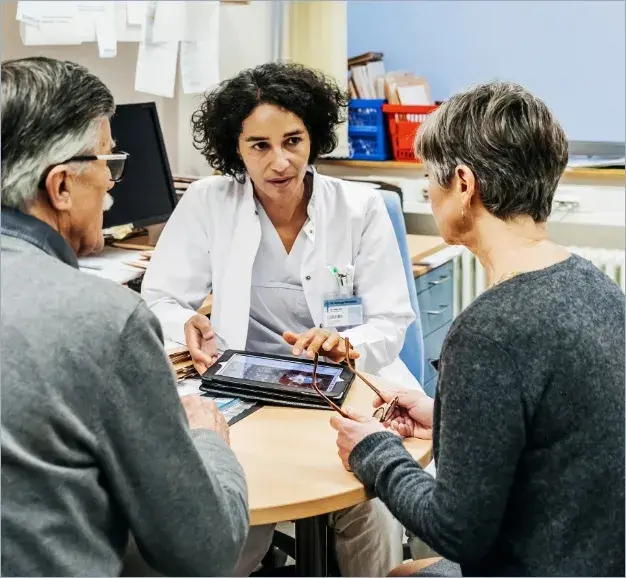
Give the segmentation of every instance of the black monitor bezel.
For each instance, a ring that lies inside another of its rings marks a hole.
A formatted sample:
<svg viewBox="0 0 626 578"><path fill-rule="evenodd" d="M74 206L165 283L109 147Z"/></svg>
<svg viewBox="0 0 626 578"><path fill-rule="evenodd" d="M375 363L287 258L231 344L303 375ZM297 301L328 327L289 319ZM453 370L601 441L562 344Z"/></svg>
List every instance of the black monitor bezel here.
<svg viewBox="0 0 626 578"><path fill-rule="evenodd" d="M132 222L133 228L141 228L152 225L164 223L168 220L176 207L178 199L174 185L166 147L164 140L156 104L155 102L144 102L142 103L125 103L116 105L116 112L121 107L128 109L148 109L151 115L156 131L157 144L161 157L162 163L167 179L167 190L172 206L172 211L164 214L149 217ZM112 225L106 228L126 225L132 223L120 223L116 225ZM132 162L132 156L128 158L128 162Z"/></svg>

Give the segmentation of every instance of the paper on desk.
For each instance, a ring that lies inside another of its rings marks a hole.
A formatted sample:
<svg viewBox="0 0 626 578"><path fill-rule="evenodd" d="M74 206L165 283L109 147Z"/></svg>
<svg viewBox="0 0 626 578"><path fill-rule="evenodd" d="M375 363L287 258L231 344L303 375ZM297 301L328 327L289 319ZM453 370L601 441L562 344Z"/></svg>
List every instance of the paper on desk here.
<svg viewBox="0 0 626 578"><path fill-rule="evenodd" d="M126 261L139 260L142 251L128 250L118 249L110 247L105 247L101 252L96 255L86 257L82 257L77 260L82 271L108 279L118 283L125 283L142 275L144 270L126 264Z"/></svg>
<svg viewBox="0 0 626 578"><path fill-rule="evenodd" d="M187 350L186 346L177 342L166 339L164 341L164 347L165 351L169 354L176 353Z"/></svg>
<svg viewBox="0 0 626 578"><path fill-rule="evenodd" d="M176 68L178 53L178 41L164 42L153 42L156 10L156 4L155 0L151 0L147 3L146 14L143 29L143 39L140 44L136 67L135 90L165 97L172 98L174 94L176 75Z"/></svg>
<svg viewBox="0 0 626 578"><path fill-rule="evenodd" d="M201 378L188 378L178 382L177 388L180 398L189 395L202 395L214 401L230 425L232 420L244 412L257 405L255 402L250 402L235 398L230 398L214 396L205 394L200 390Z"/></svg>
<svg viewBox="0 0 626 578"><path fill-rule="evenodd" d="M181 72L183 92L189 94L204 92L219 82L219 15L220 3L212 1L187 2L184 40L181 44Z"/></svg>
<svg viewBox="0 0 626 578"><path fill-rule="evenodd" d="M89 268L81 268L80 268L82 272L94 275L114 282L120 284L124 284L140 276L143 272L139 269L135 269L134 271L123 269L118 269L96 270Z"/></svg>
<svg viewBox="0 0 626 578"><path fill-rule="evenodd" d="M180 397L187 395L194 394L198 395L198 394L202 393L200 389L202 382L200 378L190 378L179 381L177 385L177 390Z"/></svg>

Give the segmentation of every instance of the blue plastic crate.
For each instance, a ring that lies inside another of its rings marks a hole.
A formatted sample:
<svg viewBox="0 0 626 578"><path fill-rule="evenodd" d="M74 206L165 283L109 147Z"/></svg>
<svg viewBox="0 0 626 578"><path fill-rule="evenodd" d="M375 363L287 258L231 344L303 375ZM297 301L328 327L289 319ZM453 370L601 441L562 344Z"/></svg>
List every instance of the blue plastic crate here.
<svg viewBox="0 0 626 578"><path fill-rule="evenodd" d="M381 108L386 100L353 99L349 101L348 112L348 132L350 151L350 158L354 160L365 160L382 161L388 159L388 149L385 116Z"/></svg>

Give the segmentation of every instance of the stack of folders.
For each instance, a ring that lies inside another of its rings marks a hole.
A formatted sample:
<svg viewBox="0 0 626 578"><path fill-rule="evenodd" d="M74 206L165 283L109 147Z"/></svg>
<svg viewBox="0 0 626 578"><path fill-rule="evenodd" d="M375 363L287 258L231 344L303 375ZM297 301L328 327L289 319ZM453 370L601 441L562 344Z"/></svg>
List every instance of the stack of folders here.
<svg viewBox="0 0 626 578"><path fill-rule="evenodd" d="M181 381L188 378L197 376L198 375L192 362L190 354L186 347L175 344L166 344L166 351L175 371L177 381Z"/></svg>
<svg viewBox="0 0 626 578"><path fill-rule="evenodd" d="M369 52L352 58L348 59L348 69L350 73L349 88L350 88L351 98L368 99L385 99L385 68L383 60L383 54L378 52Z"/></svg>
<svg viewBox="0 0 626 578"><path fill-rule="evenodd" d="M348 59L350 97L354 99L376 99L387 100L389 104L406 105L433 105L433 101L429 85L426 78L417 76L413 73L402 71L395 71L387 72L383 60L383 54L379 52L370 52Z"/></svg>
<svg viewBox="0 0 626 578"><path fill-rule="evenodd" d="M174 176L173 179L174 187L178 196L180 196L186 191L190 184L198 180L198 177L184 176Z"/></svg>

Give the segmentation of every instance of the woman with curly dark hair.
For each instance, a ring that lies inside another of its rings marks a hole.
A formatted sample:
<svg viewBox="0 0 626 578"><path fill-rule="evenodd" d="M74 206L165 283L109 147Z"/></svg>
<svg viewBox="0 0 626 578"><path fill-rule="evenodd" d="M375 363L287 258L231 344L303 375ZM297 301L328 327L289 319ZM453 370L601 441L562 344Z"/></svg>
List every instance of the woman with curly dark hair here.
<svg viewBox="0 0 626 578"><path fill-rule="evenodd" d="M348 98L332 79L297 64L269 63L240 73L211 90L192 119L195 143L212 167L223 174L199 180L189 187L164 229L143 282L143 296L161 322L166 338L186 345L200 374L227 348L312 358L317 352L338 363L346 358L343 335L356 347L348 353L366 371L420 387L398 357L407 328L414 319L398 246L383 200L376 190L318 174L312 167L319 155L332 152L337 143L335 128L343 122ZM336 530L339 565L344 576L385 575L402 560L402 528L377 500L331 515L329 523ZM270 545L273 526L253 528L239 571L249 575ZM211 321L195 312L210 292L213 297Z"/></svg>

